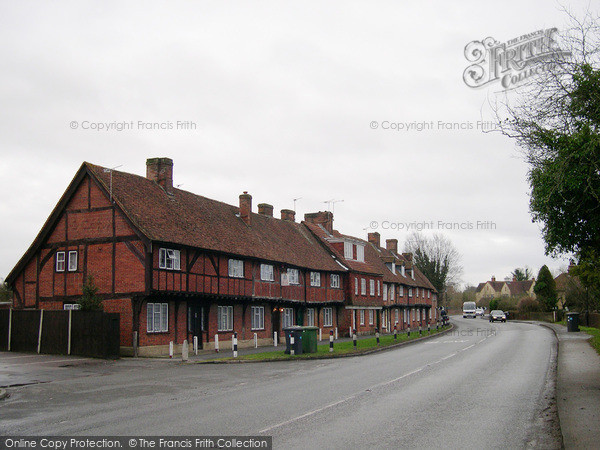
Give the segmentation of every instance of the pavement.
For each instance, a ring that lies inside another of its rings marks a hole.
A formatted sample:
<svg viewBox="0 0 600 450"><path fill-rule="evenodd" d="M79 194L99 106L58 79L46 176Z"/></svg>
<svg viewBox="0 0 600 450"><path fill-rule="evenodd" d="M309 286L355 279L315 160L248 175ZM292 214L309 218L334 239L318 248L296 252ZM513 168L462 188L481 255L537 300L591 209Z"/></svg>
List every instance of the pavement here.
<svg viewBox="0 0 600 450"><path fill-rule="evenodd" d="M559 342L557 381L557 403L563 438L564 448L597 448L600 444L600 356L588 342L591 336L583 332L567 332L567 327L562 325L538 322L539 324L551 328L555 333Z"/></svg>

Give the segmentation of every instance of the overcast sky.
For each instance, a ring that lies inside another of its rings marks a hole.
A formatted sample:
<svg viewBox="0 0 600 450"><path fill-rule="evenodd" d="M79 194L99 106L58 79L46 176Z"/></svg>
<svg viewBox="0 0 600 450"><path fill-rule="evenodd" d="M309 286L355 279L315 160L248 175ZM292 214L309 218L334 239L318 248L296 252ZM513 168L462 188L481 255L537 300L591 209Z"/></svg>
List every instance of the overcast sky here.
<svg viewBox="0 0 600 450"><path fill-rule="evenodd" d="M515 268L527 265L537 272L543 263L555 270L568 262L546 258L538 224L532 224L528 208L527 167L513 141L478 129L477 121L491 119L489 104L501 89L499 83L482 89L470 89L463 80L465 44L491 36L503 42L544 28L565 28L566 18L557 2L507 0L503 1L359 2L3 2L0 7L0 134L1 243L0 277L5 277L26 250L83 161L144 175L146 157L168 156L174 160L174 182L179 188L236 205L241 191L252 193L254 209L260 202L273 203L278 218L280 209L291 208L296 197L297 216L327 208L326 199L344 200L335 204L335 229L361 238L376 228L384 239L397 238L402 246L410 223L435 222L425 233L444 232L461 252L465 283L475 284L494 275L501 280ZM432 122L428 129L393 131L387 123ZM129 129L95 130L93 126L133 122ZM172 129L147 129L138 122L171 124ZM441 229L439 221L462 224L473 229ZM587 0L566 3L576 14L589 4ZM496 229L477 229L477 222L492 221ZM191 121L189 129L177 129L177 121ZM473 129L443 129L462 125Z"/></svg>

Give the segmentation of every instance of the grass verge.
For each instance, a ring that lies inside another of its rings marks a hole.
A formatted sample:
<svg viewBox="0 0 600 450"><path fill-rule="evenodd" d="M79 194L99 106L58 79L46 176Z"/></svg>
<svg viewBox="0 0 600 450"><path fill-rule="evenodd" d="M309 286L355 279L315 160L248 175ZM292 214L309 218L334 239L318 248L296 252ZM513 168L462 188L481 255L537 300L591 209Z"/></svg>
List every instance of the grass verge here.
<svg viewBox="0 0 600 450"><path fill-rule="evenodd" d="M301 355L289 355L280 350L278 351L269 351L238 356L238 358L229 357L225 358L215 358L206 361L232 361L236 360L243 361L260 361L293 360L310 359L328 357L334 357L344 355L357 355L378 349L382 349L388 347L401 343L414 340L420 337L424 337L437 334L447 330L448 326L438 330L432 329L430 334L426 331L420 336L418 332L411 332L410 338L404 333L398 335L396 340L392 335L385 335L380 337L380 342L378 346L375 336L357 340L357 348L355 349L352 341L334 342L334 352L329 352L329 342L318 344L316 353L305 353Z"/></svg>
<svg viewBox="0 0 600 450"><path fill-rule="evenodd" d="M592 336L590 343L595 350L600 356L600 329L597 328L580 326L579 328L583 331Z"/></svg>

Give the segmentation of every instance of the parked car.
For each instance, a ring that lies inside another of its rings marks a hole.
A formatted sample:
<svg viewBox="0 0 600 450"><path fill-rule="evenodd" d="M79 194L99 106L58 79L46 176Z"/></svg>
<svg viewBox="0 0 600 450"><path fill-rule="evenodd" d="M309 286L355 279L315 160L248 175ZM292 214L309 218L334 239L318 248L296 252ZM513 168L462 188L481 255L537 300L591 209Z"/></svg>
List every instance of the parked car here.
<svg viewBox="0 0 600 450"><path fill-rule="evenodd" d="M494 310L490 312L489 321L492 322L499 321L503 322L506 322L506 316L504 312L500 310Z"/></svg>
<svg viewBox="0 0 600 450"><path fill-rule="evenodd" d="M476 308L476 315L479 316L483 316L484 314L484 310L485 312L484 308L480 307Z"/></svg>

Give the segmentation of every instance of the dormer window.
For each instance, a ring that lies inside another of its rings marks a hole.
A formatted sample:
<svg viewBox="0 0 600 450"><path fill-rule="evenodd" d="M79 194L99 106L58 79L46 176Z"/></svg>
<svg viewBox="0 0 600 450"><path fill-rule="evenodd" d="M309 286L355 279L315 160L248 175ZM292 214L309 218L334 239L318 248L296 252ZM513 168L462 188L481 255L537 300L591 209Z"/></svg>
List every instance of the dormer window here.
<svg viewBox="0 0 600 450"><path fill-rule="evenodd" d="M353 248L354 247L352 243L350 242L344 242L344 258L350 260L354 259Z"/></svg>
<svg viewBox="0 0 600 450"><path fill-rule="evenodd" d="M364 245L360 244L355 244L351 242L344 242L344 258L348 260L355 260L360 262L364 262Z"/></svg>
<svg viewBox="0 0 600 450"><path fill-rule="evenodd" d="M364 262L364 246L362 245L357 245L357 261L362 262Z"/></svg>

